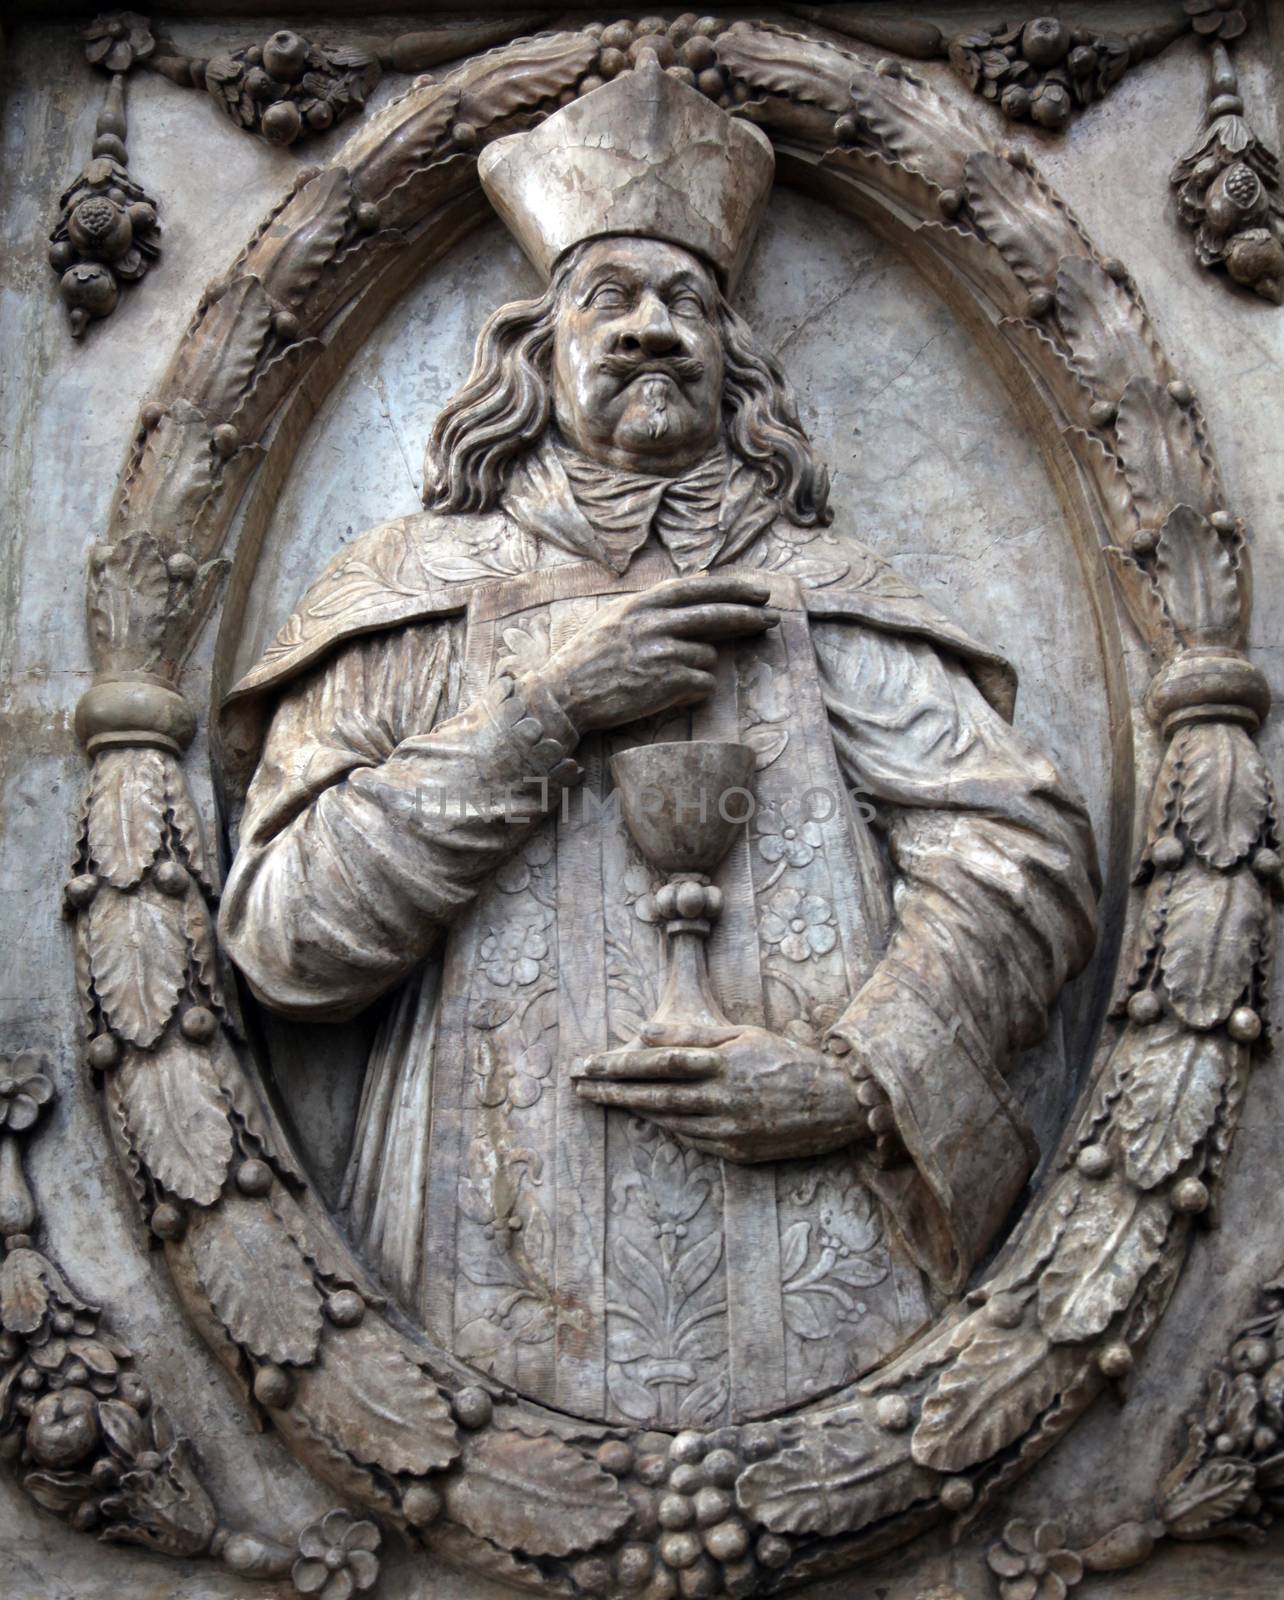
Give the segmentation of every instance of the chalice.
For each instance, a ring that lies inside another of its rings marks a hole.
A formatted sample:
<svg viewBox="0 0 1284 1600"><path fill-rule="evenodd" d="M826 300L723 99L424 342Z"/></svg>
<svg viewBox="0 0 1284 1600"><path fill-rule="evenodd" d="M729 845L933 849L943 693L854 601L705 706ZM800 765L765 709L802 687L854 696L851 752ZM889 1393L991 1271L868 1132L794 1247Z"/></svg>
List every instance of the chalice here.
<svg viewBox="0 0 1284 1600"><path fill-rule="evenodd" d="M667 880L654 897L666 931L665 977L658 1006L643 1032L648 1041L692 1043L707 1030L724 1034L735 1028L723 1012L712 989L708 971L706 942L722 908L722 893L712 879L752 806L753 748L735 741L698 740L638 746L613 756L610 765L625 824L643 856Z"/></svg>

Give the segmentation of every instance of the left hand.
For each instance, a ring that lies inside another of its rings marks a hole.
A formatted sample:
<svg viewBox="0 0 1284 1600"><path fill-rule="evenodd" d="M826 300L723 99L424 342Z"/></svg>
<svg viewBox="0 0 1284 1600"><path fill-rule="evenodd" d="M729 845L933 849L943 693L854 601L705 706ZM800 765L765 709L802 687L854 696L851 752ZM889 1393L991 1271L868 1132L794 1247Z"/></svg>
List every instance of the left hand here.
<svg viewBox="0 0 1284 1600"><path fill-rule="evenodd" d="M840 1059L759 1027L751 1026L676 1043L655 1030L646 1030L635 1045L590 1056L574 1080L580 1096L599 1104L622 1109L652 1121L698 1151L740 1163L766 1162L825 1153L872 1136L867 1108L858 1097L858 1084Z"/></svg>

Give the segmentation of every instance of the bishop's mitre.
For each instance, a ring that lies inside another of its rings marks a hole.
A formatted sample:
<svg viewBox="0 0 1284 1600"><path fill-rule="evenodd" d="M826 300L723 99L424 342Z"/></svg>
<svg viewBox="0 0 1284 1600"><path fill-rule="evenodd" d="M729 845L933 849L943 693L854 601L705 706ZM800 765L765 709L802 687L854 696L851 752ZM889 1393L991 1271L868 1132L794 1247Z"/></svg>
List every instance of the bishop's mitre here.
<svg viewBox="0 0 1284 1600"><path fill-rule="evenodd" d="M548 278L557 260L575 244L602 235L640 235L668 240L701 256L714 268L727 292L734 288L766 205L773 179L774 155L769 139L753 124L730 116L707 97L653 63L623 75L556 112L536 128L494 141L479 157L480 180L493 205L534 265Z"/></svg>

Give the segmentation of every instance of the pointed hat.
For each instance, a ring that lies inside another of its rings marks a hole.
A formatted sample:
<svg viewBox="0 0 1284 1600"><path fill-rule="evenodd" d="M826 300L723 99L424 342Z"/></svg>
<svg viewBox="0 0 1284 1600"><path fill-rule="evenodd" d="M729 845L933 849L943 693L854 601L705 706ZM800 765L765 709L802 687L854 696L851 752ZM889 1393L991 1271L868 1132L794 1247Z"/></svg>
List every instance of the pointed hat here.
<svg viewBox="0 0 1284 1600"><path fill-rule="evenodd" d="M770 141L756 126L728 115L705 96L653 63L621 76L563 108L533 130L505 137L489 145L479 157L480 178L490 200L531 261L547 277L564 251L587 239L603 235L641 235L668 240L701 256L714 267L727 291L734 289L770 193L775 159Z"/></svg>

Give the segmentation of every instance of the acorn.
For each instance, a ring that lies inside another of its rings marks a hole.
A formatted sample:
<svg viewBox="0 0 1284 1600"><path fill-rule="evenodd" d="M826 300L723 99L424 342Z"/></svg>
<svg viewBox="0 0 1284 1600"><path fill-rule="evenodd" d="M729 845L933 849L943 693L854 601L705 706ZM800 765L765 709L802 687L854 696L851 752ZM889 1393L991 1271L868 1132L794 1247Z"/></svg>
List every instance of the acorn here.
<svg viewBox="0 0 1284 1600"><path fill-rule="evenodd" d="M194 1005L184 1011L180 1020L180 1030L184 1037L194 1042L205 1042L213 1038L218 1028L218 1022L213 1012L206 1007Z"/></svg>
<svg viewBox="0 0 1284 1600"><path fill-rule="evenodd" d="M329 1296L324 1303L323 1309L328 1320L337 1327L351 1327L359 1325L365 1316L366 1304L361 1295L351 1290L340 1290Z"/></svg>
<svg viewBox="0 0 1284 1600"><path fill-rule="evenodd" d="M235 1178L236 1185L240 1192L248 1196L257 1197L267 1194L272 1186L272 1172L266 1163L256 1158L251 1158L241 1162L236 1171Z"/></svg>
<svg viewBox="0 0 1284 1600"><path fill-rule="evenodd" d="M444 1508L444 1501L438 1490L428 1483L414 1483L405 1492L402 1499L402 1510L408 1522L414 1527L425 1527L436 1521Z"/></svg>
<svg viewBox="0 0 1284 1600"><path fill-rule="evenodd" d="M152 875L158 889L169 898L180 898L185 894L191 880L186 870L179 862L171 860L163 860L154 867Z"/></svg>
<svg viewBox="0 0 1284 1600"><path fill-rule="evenodd" d="M302 119L298 108L292 101L282 100L270 106L263 112L260 123L260 131L269 142L283 146L291 145L299 136L302 130Z"/></svg>
<svg viewBox="0 0 1284 1600"><path fill-rule="evenodd" d="M96 1071L108 1071L120 1061L121 1049L118 1039L109 1032L103 1032L91 1039L86 1052L89 1065Z"/></svg>
<svg viewBox="0 0 1284 1600"><path fill-rule="evenodd" d="M151 1215L150 1224L152 1232L163 1240L172 1241L181 1237L186 1228L186 1219L182 1211L170 1202L162 1202L156 1206Z"/></svg>
<svg viewBox="0 0 1284 1600"><path fill-rule="evenodd" d="M461 1388L454 1396L453 1407L456 1419L461 1426L472 1431L484 1428L490 1422L493 1410L493 1402L485 1390L475 1386Z"/></svg>
<svg viewBox="0 0 1284 1600"><path fill-rule="evenodd" d="M306 66L308 45L306 40L290 30L280 30L268 38L263 47L263 67L279 83L294 83L302 77Z"/></svg>
<svg viewBox="0 0 1284 1600"><path fill-rule="evenodd" d="M261 1367L255 1375L253 1386L254 1397L268 1409L282 1409L291 1402L294 1392L294 1382L289 1372L280 1366L269 1363Z"/></svg>
<svg viewBox="0 0 1284 1600"><path fill-rule="evenodd" d="M77 874L64 885L64 896L68 905L75 909L82 909L91 903L99 888L99 878L91 873Z"/></svg>

